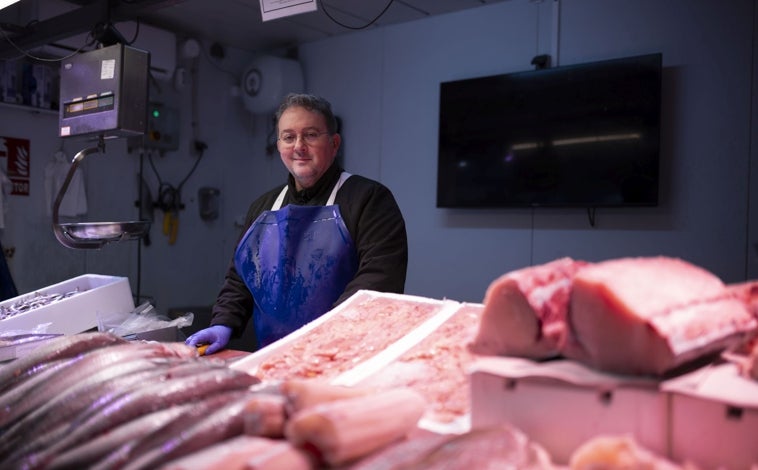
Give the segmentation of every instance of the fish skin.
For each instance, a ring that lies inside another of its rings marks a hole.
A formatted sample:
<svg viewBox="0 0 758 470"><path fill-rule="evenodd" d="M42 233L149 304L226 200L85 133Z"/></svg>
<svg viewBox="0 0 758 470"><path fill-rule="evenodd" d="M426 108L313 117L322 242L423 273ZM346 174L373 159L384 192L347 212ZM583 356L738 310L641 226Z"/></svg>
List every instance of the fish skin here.
<svg viewBox="0 0 758 470"><path fill-rule="evenodd" d="M96 349L126 342L127 340L113 334L97 332L98 333L82 333L75 335L69 335L54 339L43 345L33 350L27 355L0 366L0 393L10 388L29 370L42 363L74 356Z"/></svg>
<svg viewBox="0 0 758 470"><path fill-rule="evenodd" d="M46 404L55 401L60 395L61 389L70 392L72 388L78 388L82 383L91 381L101 371L107 370L113 365L121 364L130 359L156 357L177 357L181 350L167 347L160 343L147 343L143 344L126 343L87 352L69 360L68 366L45 375L43 386L36 388L21 396L22 400L7 404L25 390L19 392L17 387L0 397L0 427L17 420L33 410L37 410ZM39 385L41 380L36 380L31 385Z"/></svg>
<svg viewBox="0 0 758 470"><path fill-rule="evenodd" d="M5 336L0 336L0 347L13 346L27 343L37 341L55 338L61 335L57 334L51 334L29 333L21 334Z"/></svg>
<svg viewBox="0 0 758 470"><path fill-rule="evenodd" d="M48 383L57 374L62 370L70 366L79 359L75 357L54 361L47 363L47 367L36 366L27 379L19 383L4 393L0 395L0 431L7 424L13 411L12 407L21 401L33 395L34 389Z"/></svg>
<svg viewBox="0 0 758 470"><path fill-rule="evenodd" d="M190 426L177 427L164 433L156 433L151 437L154 443L149 449L139 455L132 455L132 459L119 468L123 470L136 470L157 468L161 465L175 459L233 437L243 435L246 416L245 411L250 401L257 398L253 395L248 395L225 405L200 420L193 420ZM100 467L96 466L90 470L110 470L111 467Z"/></svg>
<svg viewBox="0 0 758 470"><path fill-rule="evenodd" d="M215 369L210 368L206 372L176 379L159 382L149 382L147 386L139 388L123 395L97 411L83 421L77 421L71 424L70 428L63 438L35 454L27 456L18 463L23 468L43 468L54 456L98 435L103 432L147 413L166 407L197 400L208 395L234 389L245 389L261 381L256 377L234 369L225 368Z"/></svg>
<svg viewBox="0 0 758 470"><path fill-rule="evenodd" d="M139 378L134 376L146 378L159 373L158 364L153 360L146 358L136 358L118 364L114 364L104 370L92 370L89 377L83 376L81 382L75 383L70 387L59 387L57 383L51 382L50 388L64 391L58 394L50 396L48 400L44 402L34 401L34 406L29 413L13 423L4 434L4 440L11 439L18 435L24 436L41 435L37 431L45 428L49 429L54 428L56 423L68 420L78 412L86 408L96 399L106 399L114 393L121 395L130 384L134 384ZM6 447L0 444L0 450ZM85 371L90 372L89 368Z"/></svg>
<svg viewBox="0 0 758 470"><path fill-rule="evenodd" d="M153 362L146 360L136 360L123 365L118 370L124 374L103 383L99 381L88 387L63 395L63 405L54 407L49 403L30 414L6 431L0 444L0 464L4 465L49 445L63 438L68 430L70 420L75 420L78 415L87 411L94 402L105 404L149 380L159 377L160 371ZM61 400L55 400L55 405L59 404ZM31 441L28 436L35 436Z"/></svg>
<svg viewBox="0 0 758 470"><path fill-rule="evenodd" d="M27 459L35 452L43 452L44 448L54 445L80 424L90 419L114 401L142 387L145 382L158 384L170 380L203 373L213 368L219 369L223 366L213 363L207 364L201 360L192 361L170 358L155 358L151 359L143 359L147 368L140 368L132 373L125 373L103 383L96 383L73 398L78 398L76 404L69 400L60 407L51 407L47 409L53 413L51 418L46 420L39 419L35 416L25 420L24 427L19 426L0 440L0 468L11 462ZM34 440L27 440L30 435L35 436ZM154 362L160 359L166 363Z"/></svg>
<svg viewBox="0 0 758 470"><path fill-rule="evenodd" d="M162 427L190 410L195 404L185 404L171 407L147 414L130 421L79 446L73 448L55 457L46 468L46 470L76 470L90 467L124 445L137 439Z"/></svg>
<svg viewBox="0 0 758 470"><path fill-rule="evenodd" d="M121 468L131 460L155 448L160 447L173 436L180 434L191 428L197 423L202 421L219 409L250 396L254 393L247 390L237 390L214 395L191 405L187 412L183 413L159 428L153 429L139 437L120 446L104 458L90 465L89 470L104 470Z"/></svg>

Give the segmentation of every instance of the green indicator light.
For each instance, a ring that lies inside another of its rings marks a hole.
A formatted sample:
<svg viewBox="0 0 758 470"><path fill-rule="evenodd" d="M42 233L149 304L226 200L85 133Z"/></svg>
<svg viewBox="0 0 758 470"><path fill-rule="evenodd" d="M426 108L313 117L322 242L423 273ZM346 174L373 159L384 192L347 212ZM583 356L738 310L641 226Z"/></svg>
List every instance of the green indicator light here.
<svg viewBox="0 0 758 470"><path fill-rule="evenodd" d="M156 109L155 108L152 112L153 117L158 118L160 115L160 111Z"/></svg>

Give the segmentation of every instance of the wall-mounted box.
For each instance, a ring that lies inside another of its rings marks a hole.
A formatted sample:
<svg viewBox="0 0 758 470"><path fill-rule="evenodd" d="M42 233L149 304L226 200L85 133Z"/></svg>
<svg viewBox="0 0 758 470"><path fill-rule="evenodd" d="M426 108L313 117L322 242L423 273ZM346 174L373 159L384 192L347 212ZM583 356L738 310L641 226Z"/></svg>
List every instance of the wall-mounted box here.
<svg viewBox="0 0 758 470"><path fill-rule="evenodd" d="M144 134L147 128L148 72L150 58L147 52L120 44L107 47L72 56L62 61L60 72L60 93L59 136L64 137L101 135L107 138L136 136Z"/></svg>

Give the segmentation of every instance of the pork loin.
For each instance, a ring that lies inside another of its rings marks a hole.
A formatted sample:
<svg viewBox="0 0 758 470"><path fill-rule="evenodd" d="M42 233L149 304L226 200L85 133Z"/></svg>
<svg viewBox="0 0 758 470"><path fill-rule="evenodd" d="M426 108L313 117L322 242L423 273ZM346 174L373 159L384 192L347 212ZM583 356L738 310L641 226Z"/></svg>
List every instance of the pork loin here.
<svg viewBox="0 0 758 470"><path fill-rule="evenodd" d="M563 349L564 356L584 362L598 369L625 374L659 376L689 362L718 352L741 341L746 333L756 328L757 323L742 300L736 297L714 274L680 259L664 257L614 259L586 266L574 275L570 301L569 326L573 335L578 341L578 347Z"/></svg>
<svg viewBox="0 0 758 470"><path fill-rule="evenodd" d="M537 359L559 356L569 340L566 317L573 278L578 270L589 263L565 257L545 264L524 268L504 274L492 282L486 292L484 300L484 309L477 334L469 348L473 354L518 356Z"/></svg>

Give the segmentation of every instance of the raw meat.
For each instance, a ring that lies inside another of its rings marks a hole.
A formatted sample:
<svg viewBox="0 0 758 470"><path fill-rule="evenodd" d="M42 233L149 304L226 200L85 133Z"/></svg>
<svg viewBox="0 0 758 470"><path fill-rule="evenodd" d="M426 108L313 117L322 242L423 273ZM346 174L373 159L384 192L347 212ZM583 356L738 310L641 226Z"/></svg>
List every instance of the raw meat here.
<svg viewBox="0 0 758 470"><path fill-rule="evenodd" d="M363 381L359 385L379 389L389 389L403 386L412 388L425 397L428 404L425 418L437 422L446 424L467 416L470 411L470 389L468 381L468 366L474 361L475 355L468 350L467 346L475 336L483 312L483 304L461 304L457 311L440 326L393 362L378 370L371 376Z"/></svg>
<svg viewBox="0 0 758 470"><path fill-rule="evenodd" d="M445 304L441 302L424 302L403 298L377 297L368 296L365 300L353 304L303 335L279 347L259 365L256 375L265 380L303 378L319 378L327 380L333 378L383 350L442 309Z"/></svg>
<svg viewBox="0 0 758 470"><path fill-rule="evenodd" d="M159 470L187 470L210 469L239 470L272 469L293 470L311 470L314 465L307 453L296 448L286 441L276 440L253 436L238 436L208 447L163 465Z"/></svg>
<svg viewBox="0 0 758 470"><path fill-rule="evenodd" d="M727 285L728 289L741 300L745 303L753 316L758 319L758 281L749 281L740 283Z"/></svg>
<svg viewBox="0 0 758 470"><path fill-rule="evenodd" d="M687 466L682 467L667 460L638 445L632 437L624 436L599 436L588 441L573 452L569 464L570 470L615 470L619 469L638 470L696 470Z"/></svg>
<svg viewBox="0 0 758 470"><path fill-rule="evenodd" d="M285 435L290 442L297 446L315 451L320 460L332 466L337 466L356 460L406 436L414 429L426 406L424 399L416 391L400 388L369 395L343 399L324 403L303 409L290 418L285 428Z"/></svg>
<svg viewBox="0 0 758 470"><path fill-rule="evenodd" d="M559 355L569 339L566 320L569 299L573 278L578 270L588 263L565 257L545 264L521 269L507 273L492 282L486 292L484 302L485 306L478 333L470 347L473 353L485 355L504 355L534 358L547 358Z"/></svg>
<svg viewBox="0 0 758 470"><path fill-rule="evenodd" d="M570 305L569 321L571 330L579 343L577 348L565 348L563 352L567 357L579 360L599 369L624 374L660 376L691 361L716 353L740 341L746 332L756 328L758 324L741 301L730 292L718 277L701 268L679 259L663 257L621 258L585 266L574 276Z"/></svg>
<svg viewBox="0 0 758 470"><path fill-rule="evenodd" d="M410 459L411 455L406 455L398 466L392 466L393 470L442 470L449 469L494 470L508 469L529 470L554 470L549 454L540 445L532 441L522 432L510 426L503 426L475 429L462 434L449 436L444 442L430 449L417 448L423 452ZM367 464L359 466L359 470L370 470L384 468L380 465L372 466ZM415 450L408 447L409 452ZM387 458L398 458L392 456Z"/></svg>

